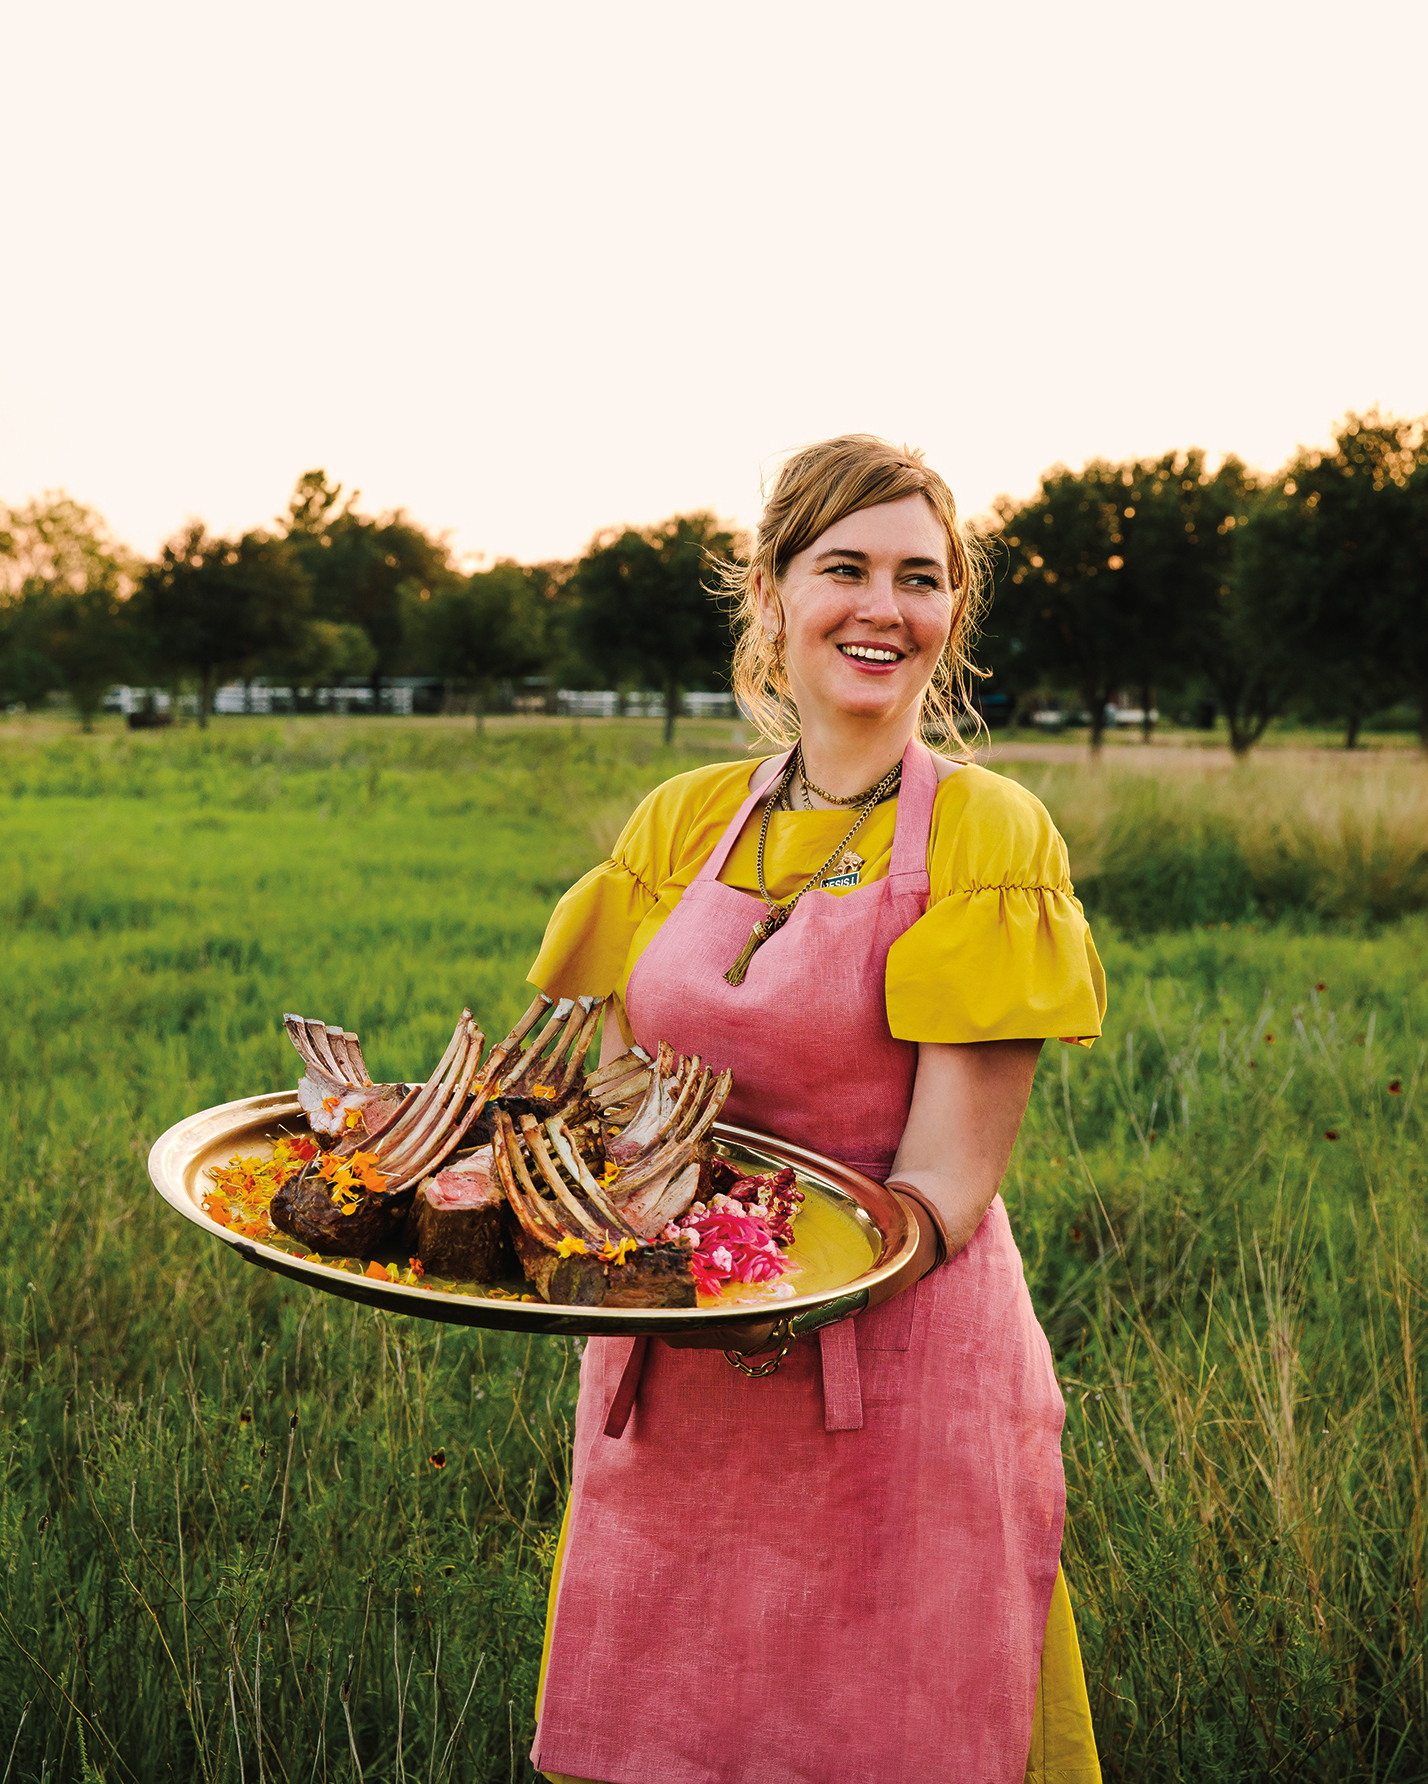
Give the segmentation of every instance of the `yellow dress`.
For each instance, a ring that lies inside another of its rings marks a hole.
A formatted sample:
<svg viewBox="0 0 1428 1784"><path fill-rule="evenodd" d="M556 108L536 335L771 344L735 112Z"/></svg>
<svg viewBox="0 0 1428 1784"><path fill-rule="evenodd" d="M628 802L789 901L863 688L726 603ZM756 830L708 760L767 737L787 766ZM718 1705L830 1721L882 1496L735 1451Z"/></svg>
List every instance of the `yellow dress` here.
<svg viewBox="0 0 1428 1784"><path fill-rule="evenodd" d="M1056 1038L1088 1045L1098 1036L1105 1007L1104 975L1070 878L1065 846L1040 801L1016 784L976 766L964 766L941 781L935 802L928 854L930 889L927 912L889 950L886 973L887 1020L895 1038L959 1044L1002 1039ZM612 994L625 1039L624 993L632 968L722 836L748 791L753 766L746 760L692 771L663 784L642 802L623 829L610 858L578 881L557 904L529 980L552 995ZM1075 1626L1065 1581L1058 1573L1047 1623L1027 1777L1031 1784L1096 1784L1100 1777ZM835 849L853 821L850 813L822 811L773 813L765 850L765 882L776 901L791 896ZM887 877L895 825L895 799L877 807L849 845L861 858L858 885ZM734 846L720 878L739 890L757 894L757 823L749 823ZM553 1612L566 1531L563 1524L549 1600Z"/></svg>

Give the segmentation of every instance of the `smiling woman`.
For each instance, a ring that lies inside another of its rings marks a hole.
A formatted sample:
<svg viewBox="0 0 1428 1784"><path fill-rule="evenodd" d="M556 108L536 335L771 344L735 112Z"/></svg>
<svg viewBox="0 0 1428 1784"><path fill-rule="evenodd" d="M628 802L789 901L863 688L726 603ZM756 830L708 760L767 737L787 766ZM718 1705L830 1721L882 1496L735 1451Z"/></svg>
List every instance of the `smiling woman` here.
<svg viewBox="0 0 1428 1784"><path fill-rule="evenodd" d="M786 750L771 759L703 768L658 787L630 818L610 860L572 887L555 910L530 978L545 991L614 993L602 1054L663 1042L734 1074L728 1119L837 1157L903 1195L920 1234L914 1272L856 1314L796 1344L765 1322L742 1328L727 1362L703 1341L591 1339L584 1355L569 1505L553 1589L535 1762L551 1776L629 1784L863 1784L870 1778L1091 1784L1099 1775L1069 1602L1058 1568L1065 1489L1059 1447L1064 1408L998 1192L1045 1038L1089 1040L1099 1033L1104 984L1054 827L1034 797L970 762L953 725L980 582L948 488L915 454L851 435L805 450L784 466L738 586L742 624L735 680L745 707ZM952 742L953 754L933 754L918 731Z"/></svg>

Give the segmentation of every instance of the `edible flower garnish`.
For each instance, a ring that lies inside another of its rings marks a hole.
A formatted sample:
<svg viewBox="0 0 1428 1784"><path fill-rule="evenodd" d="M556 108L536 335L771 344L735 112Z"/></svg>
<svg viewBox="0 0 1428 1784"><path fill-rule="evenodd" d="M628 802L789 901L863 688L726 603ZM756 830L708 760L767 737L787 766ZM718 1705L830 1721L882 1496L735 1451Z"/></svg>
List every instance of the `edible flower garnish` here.
<svg viewBox="0 0 1428 1784"><path fill-rule="evenodd" d="M381 1194L387 1187L387 1179L376 1168L377 1157L376 1153L357 1151L344 1158L334 1152L326 1154L317 1168L319 1176L327 1186L333 1204L345 1215L352 1215L360 1205L363 1190Z"/></svg>
<svg viewBox="0 0 1428 1784"><path fill-rule="evenodd" d="M279 1187L318 1154L317 1142L305 1136L279 1136L268 1159L235 1155L224 1167L211 1167L208 1173L215 1186L203 1196L203 1210L219 1224L244 1237L261 1240L271 1237L274 1232L268 1214L268 1205Z"/></svg>
<svg viewBox="0 0 1428 1784"><path fill-rule="evenodd" d="M556 1248L558 1255L562 1257L587 1254L588 1248L584 1240L575 1236L566 1236L561 1238Z"/></svg>
<svg viewBox="0 0 1428 1784"><path fill-rule="evenodd" d="M597 1255L604 1261L621 1266L630 1253L637 1249L637 1241L632 1238L625 1238L615 1242L606 1242L601 1248Z"/></svg>
<svg viewBox="0 0 1428 1784"><path fill-rule="evenodd" d="M793 1269L780 1250L767 1216L761 1213L747 1213L739 1203L723 1195L714 1197L709 1207L693 1212L675 1225L676 1232L689 1235L693 1243L690 1264L698 1292L717 1295L725 1282L735 1281L753 1284L773 1283Z"/></svg>
<svg viewBox="0 0 1428 1784"><path fill-rule="evenodd" d="M536 1084L532 1086L531 1094L533 1098L540 1098L548 1100L554 1099L556 1093L553 1086L542 1084Z"/></svg>

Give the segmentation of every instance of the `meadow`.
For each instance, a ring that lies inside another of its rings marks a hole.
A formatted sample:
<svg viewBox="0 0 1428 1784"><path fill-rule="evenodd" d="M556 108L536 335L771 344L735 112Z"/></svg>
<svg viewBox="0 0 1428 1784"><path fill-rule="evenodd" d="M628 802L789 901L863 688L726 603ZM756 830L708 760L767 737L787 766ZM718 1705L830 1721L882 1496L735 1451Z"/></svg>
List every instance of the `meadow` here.
<svg viewBox="0 0 1428 1784"><path fill-rule="evenodd" d="M727 725L688 725L672 751L640 722L551 726L231 720L202 733L72 736L45 725L0 725L1 1176L12 1238L1 1257L0 1780L525 1780L546 1581L564 1493L579 1343L441 1328L320 1297L247 1267L163 1210L143 1170L148 1142L180 1114L295 1077L279 1013L294 1008L358 1028L377 1076L419 1074L437 1056L464 1001L497 1033L527 1001L524 974L555 898L604 852L638 795L673 771L741 753ZM1006 759L1063 825L1109 973L1112 1016L1096 1049L1048 1048L1004 1192L1068 1402L1066 1558L1106 1777L1119 1780L1428 1780L1428 1432L1425 1415L1428 1182L1423 1113L1428 1061L1428 767L1409 750L1350 759L1280 751L1246 767L1115 750L1104 764Z"/></svg>

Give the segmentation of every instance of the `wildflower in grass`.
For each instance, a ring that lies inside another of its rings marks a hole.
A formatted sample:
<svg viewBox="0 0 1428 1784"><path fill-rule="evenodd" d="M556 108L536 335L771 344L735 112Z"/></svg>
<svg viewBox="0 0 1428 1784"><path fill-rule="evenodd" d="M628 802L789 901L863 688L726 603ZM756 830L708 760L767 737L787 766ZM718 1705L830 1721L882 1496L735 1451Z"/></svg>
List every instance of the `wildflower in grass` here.
<svg viewBox="0 0 1428 1784"><path fill-rule="evenodd" d="M1387 1086L1389 1094L1396 1095L1401 1094L1402 1086L1400 1078L1395 1077L1390 1079Z"/></svg>
<svg viewBox="0 0 1428 1784"><path fill-rule="evenodd" d="M446 1453L443 1447L431 1452L429 1459L432 1466L437 1469L445 1468L446 1463Z"/></svg>
<svg viewBox="0 0 1428 1784"><path fill-rule="evenodd" d="M1327 987L1325 982L1318 982L1315 987L1316 991L1321 992L1326 991Z"/></svg>
<svg viewBox="0 0 1428 1784"><path fill-rule="evenodd" d="M1267 1033L1264 1038L1267 1044L1274 1044L1275 1037L1271 1034Z"/></svg>
<svg viewBox="0 0 1428 1784"><path fill-rule="evenodd" d="M1333 1129L1325 1130L1324 1137L1327 1141L1337 1141L1339 1137L1338 1131Z"/></svg>

